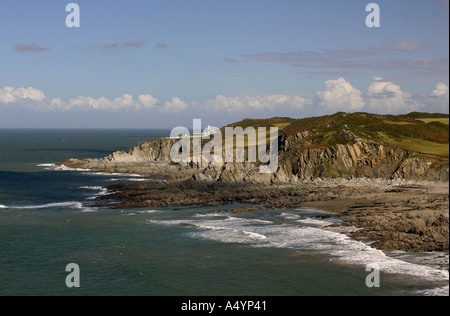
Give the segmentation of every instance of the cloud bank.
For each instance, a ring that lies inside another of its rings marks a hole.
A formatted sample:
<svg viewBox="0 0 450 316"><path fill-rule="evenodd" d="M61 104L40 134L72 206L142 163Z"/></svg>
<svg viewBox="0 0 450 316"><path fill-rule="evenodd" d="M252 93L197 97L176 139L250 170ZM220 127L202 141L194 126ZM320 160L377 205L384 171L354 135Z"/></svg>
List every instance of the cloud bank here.
<svg viewBox="0 0 450 316"><path fill-rule="evenodd" d="M306 98L298 96L291 96L283 94L275 94L271 95L255 96L232 97L228 97L221 95L219 95L214 99L209 100L204 103L205 107L213 111L218 112L224 111L227 112L243 112L251 110L257 111L260 110L264 110L275 111L281 109L286 109L303 110L305 106L310 105L312 101Z"/></svg>
<svg viewBox="0 0 450 316"><path fill-rule="evenodd" d="M449 113L449 85L439 81L433 90L427 93L413 95L401 88L398 84L375 77L365 90L361 91L344 78L339 78L325 81L323 89L316 91L313 97L301 95L276 94L233 96L218 95L213 98L203 101L186 101L175 96L162 101L150 94L143 94L136 96L126 93L116 98L80 96L66 100L58 98L48 98L43 91L31 87L25 88L4 87L0 89L0 110L6 109L19 111L23 110L39 112L68 112L72 111L121 113L122 112L138 112L144 110L149 110L155 113L178 116L193 115L224 115L244 113L258 115L264 114L276 116L289 114L301 117L305 116L330 114L341 111L348 112L356 112L360 111L384 114L391 114L408 113L414 111Z"/></svg>
<svg viewBox="0 0 450 316"><path fill-rule="evenodd" d="M37 111L69 111L78 110L87 111L91 110L100 111L115 111L151 109L161 102L149 94L140 95L136 98L128 94L124 94L121 96L113 99L109 99L105 97L101 97L96 99L88 96L80 96L64 101L59 98L55 98L51 99L46 97L43 91L35 89L31 87L27 88L21 88L5 87L0 90L0 108L12 107L18 109L22 108Z"/></svg>

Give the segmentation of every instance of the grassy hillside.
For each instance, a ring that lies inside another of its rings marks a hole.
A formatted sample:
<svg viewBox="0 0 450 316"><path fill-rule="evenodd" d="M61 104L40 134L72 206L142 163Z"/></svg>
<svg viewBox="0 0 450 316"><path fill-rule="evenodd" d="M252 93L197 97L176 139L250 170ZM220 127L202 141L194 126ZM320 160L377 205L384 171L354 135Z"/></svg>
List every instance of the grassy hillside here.
<svg viewBox="0 0 450 316"><path fill-rule="evenodd" d="M449 157L449 114L435 114L414 112L406 115L381 115L366 113L344 113L340 112L333 115L300 119L277 117L269 119L245 119L227 126L234 127L240 126L244 129L248 127L277 127L288 136L294 135L306 131L316 132L308 138L309 146L326 148L338 144L349 144L353 141L348 137L349 132L359 137L369 139L376 142L388 144L413 152ZM221 134L225 135L223 127Z"/></svg>

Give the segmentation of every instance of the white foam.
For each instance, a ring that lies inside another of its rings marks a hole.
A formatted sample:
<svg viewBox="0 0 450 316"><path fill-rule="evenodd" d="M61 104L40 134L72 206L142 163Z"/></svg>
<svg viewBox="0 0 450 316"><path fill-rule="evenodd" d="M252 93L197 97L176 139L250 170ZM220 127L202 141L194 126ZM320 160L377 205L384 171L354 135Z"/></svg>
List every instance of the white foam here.
<svg viewBox="0 0 450 316"><path fill-rule="evenodd" d="M435 289L421 290L416 293L424 296L449 296L449 285L446 285L446 286L434 288Z"/></svg>
<svg viewBox="0 0 450 316"><path fill-rule="evenodd" d="M215 212L211 212L209 213L202 213L194 214L193 217L201 217L199 218L208 217L227 217L227 214L225 213Z"/></svg>
<svg viewBox="0 0 450 316"><path fill-rule="evenodd" d="M279 216L284 219L295 220L301 219L302 218L301 216L297 214L287 213L281 213Z"/></svg>
<svg viewBox="0 0 450 316"><path fill-rule="evenodd" d="M407 262L386 256L384 252L371 247L369 245L354 240L343 234L325 229L310 227L294 227L285 225L271 241L270 246L286 248L296 248L317 250L331 257L338 262L356 265L366 265L370 263L377 263L382 272L396 274L405 274L417 277L424 277L428 280L441 281L449 279L448 271L437 269L422 265Z"/></svg>
<svg viewBox="0 0 450 316"><path fill-rule="evenodd" d="M222 242L229 243L247 243L258 242L266 240L267 236L249 231L236 229L229 229L218 227L196 225L196 227L204 231L196 232L189 234L194 237L199 237L207 239L211 239Z"/></svg>
<svg viewBox="0 0 450 316"><path fill-rule="evenodd" d="M124 216L132 216L140 214L148 214L160 212L161 211L155 210L144 210L142 211L135 211L131 212L125 211L127 212L122 211Z"/></svg>
<svg viewBox="0 0 450 316"><path fill-rule="evenodd" d="M230 228L211 226L201 225L193 225L196 227L200 229L207 230L218 230L222 231L226 233L228 232L245 235L253 239L262 240L267 239L267 237L261 234L253 232L240 229L236 229Z"/></svg>
<svg viewBox="0 0 450 316"><path fill-rule="evenodd" d="M298 220L298 222L309 225L319 226L320 227L324 227L333 223L330 220L330 222L328 221L311 218L305 218L307 219Z"/></svg>
<svg viewBox="0 0 450 316"><path fill-rule="evenodd" d="M84 169L83 171L92 171L90 172L83 172L83 174L95 175L102 176L110 176L123 177L127 177L140 178L145 176L143 175L137 174L119 173L115 173L99 172L95 172L88 169Z"/></svg>
<svg viewBox="0 0 450 316"><path fill-rule="evenodd" d="M82 186L78 188L82 189L95 190L101 190L99 191L105 190L106 190L106 189L100 186Z"/></svg>
<svg viewBox="0 0 450 316"><path fill-rule="evenodd" d="M83 204L80 202L59 202L55 203L51 203L39 205L25 206L17 206L12 208L23 209L35 209L54 208L65 207L72 208L83 209Z"/></svg>
<svg viewBox="0 0 450 316"><path fill-rule="evenodd" d="M319 209L312 208L308 208L304 207L306 208L298 208L297 211L301 211L302 213L313 214L326 214L335 215L335 213L328 211L321 210Z"/></svg>
<svg viewBox="0 0 450 316"><path fill-rule="evenodd" d="M53 163L45 163L36 165L39 167L43 167L47 170L58 171L73 171L80 172L85 175L109 176L120 177L122 178L115 178L109 180L111 181L146 181L145 176L140 174L117 173L97 172L90 169L80 168L74 168L68 167L64 165L57 165Z"/></svg>
<svg viewBox="0 0 450 316"><path fill-rule="evenodd" d="M46 169L44 170L61 171L74 171L83 172L88 171L91 169L74 168L68 167L64 165L48 164L40 164L36 165L39 167L43 167Z"/></svg>
<svg viewBox="0 0 450 316"><path fill-rule="evenodd" d="M267 238L267 236L257 233L245 231L241 231L246 235L247 235L252 238L260 240L266 240Z"/></svg>
<svg viewBox="0 0 450 316"><path fill-rule="evenodd" d="M90 213L97 212L97 209L93 208L85 207L87 208L82 208L84 209L80 212L86 213Z"/></svg>
<svg viewBox="0 0 450 316"><path fill-rule="evenodd" d="M50 203L37 205L13 206L10 206L6 208L15 209L36 210L42 209L61 208L75 209L80 210L83 212L94 212L98 211L94 208L88 207L83 206L83 203L79 202L58 202L54 203Z"/></svg>
<svg viewBox="0 0 450 316"><path fill-rule="evenodd" d="M0 209L5 209L9 207L2 205L1 206L0 204Z"/></svg>
<svg viewBox="0 0 450 316"><path fill-rule="evenodd" d="M111 181L131 181L140 182L147 181L147 179L140 178L136 178L131 177L127 178L112 178L108 180Z"/></svg>
<svg viewBox="0 0 450 316"><path fill-rule="evenodd" d="M97 191L93 196L87 197L88 200L93 200L97 198L99 196L103 196L107 194L108 194L108 190L106 188L99 186L81 186L80 189L88 190Z"/></svg>
<svg viewBox="0 0 450 316"><path fill-rule="evenodd" d="M448 281L449 275L448 271L416 263L409 262L388 256L382 251L371 247L367 244L352 239L346 235L334 229L325 228L330 222L314 218L302 218L295 214L283 213L278 216L290 221L282 224L254 219L234 217L228 217L224 219L218 217L209 219L199 217L183 220L149 221L152 223L166 225L189 225L199 230L188 234L192 236L228 243L247 243L255 247L266 247L300 249L309 249L322 254L333 261L346 264L366 266L368 264L377 263L383 273L408 275L413 277L422 278L428 281Z"/></svg>

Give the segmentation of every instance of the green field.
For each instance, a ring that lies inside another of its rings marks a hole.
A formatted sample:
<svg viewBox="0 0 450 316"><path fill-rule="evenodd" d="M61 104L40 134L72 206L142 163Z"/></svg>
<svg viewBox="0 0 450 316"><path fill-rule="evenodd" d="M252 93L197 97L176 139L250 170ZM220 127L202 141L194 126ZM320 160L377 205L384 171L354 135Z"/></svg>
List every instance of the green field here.
<svg viewBox="0 0 450 316"><path fill-rule="evenodd" d="M435 122L439 122L444 124L449 125L449 118L423 118L421 119L417 119L425 123Z"/></svg>
<svg viewBox="0 0 450 316"><path fill-rule="evenodd" d="M388 137L384 135L386 142L394 146L410 151L427 154L437 155L447 157L449 157L449 144L444 144L413 138L408 138L406 137L399 140L393 139Z"/></svg>
<svg viewBox="0 0 450 316"><path fill-rule="evenodd" d="M266 127L266 139L269 138L270 127L278 127L279 131L287 137L308 131L308 135L297 143L291 143L290 146L301 148L328 148L340 144L353 144L353 137L366 139L376 143L392 145L408 151L445 157L449 157L449 114L411 112L405 115L384 115L365 113L346 113L341 112L331 115L298 119L283 117L276 117L268 119L247 119L233 123L221 128L222 136L222 150L237 149L236 138L244 139L243 145L244 149L256 145L258 139L257 135L258 127ZM225 127L242 127L243 131L237 133L234 138L233 145L225 143ZM246 131L250 131L249 135L244 135L247 127L253 127ZM208 141L202 141L203 146ZM191 156L198 154L191 152Z"/></svg>
<svg viewBox="0 0 450 316"><path fill-rule="evenodd" d="M244 128L251 126L256 128L260 126L262 127L277 126L287 137L306 131L315 131L304 141L309 144L298 144L303 148L325 148L339 144L351 144L352 140L347 136L349 132L356 136L376 142L389 144L407 150L420 153L449 157L449 114L413 112L405 115L382 115L367 113L346 113L340 112L332 115L299 119L280 117L269 119L247 119L229 125L236 127L240 126Z"/></svg>

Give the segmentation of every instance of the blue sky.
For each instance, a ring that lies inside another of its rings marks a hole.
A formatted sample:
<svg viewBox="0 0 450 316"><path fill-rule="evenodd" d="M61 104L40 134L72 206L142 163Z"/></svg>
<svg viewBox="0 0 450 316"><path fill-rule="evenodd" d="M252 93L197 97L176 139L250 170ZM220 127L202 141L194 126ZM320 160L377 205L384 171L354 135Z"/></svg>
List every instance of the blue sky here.
<svg viewBox="0 0 450 316"><path fill-rule="evenodd" d="M355 0L336 1L328 0L305 1L295 0L173 0L159 1L135 0L123 1L79 0L81 28L69 28L65 25L67 1L43 0L4 0L0 5L0 127L76 127L171 128L178 125L189 126L194 118L202 118L205 124L220 126L248 117L290 116L295 117L330 114L340 111L362 111L393 114L419 111L448 113L449 93L448 57L449 53L448 31L449 27L448 0L392 0L376 1L380 8L381 28L368 28L365 23L367 1Z"/></svg>

